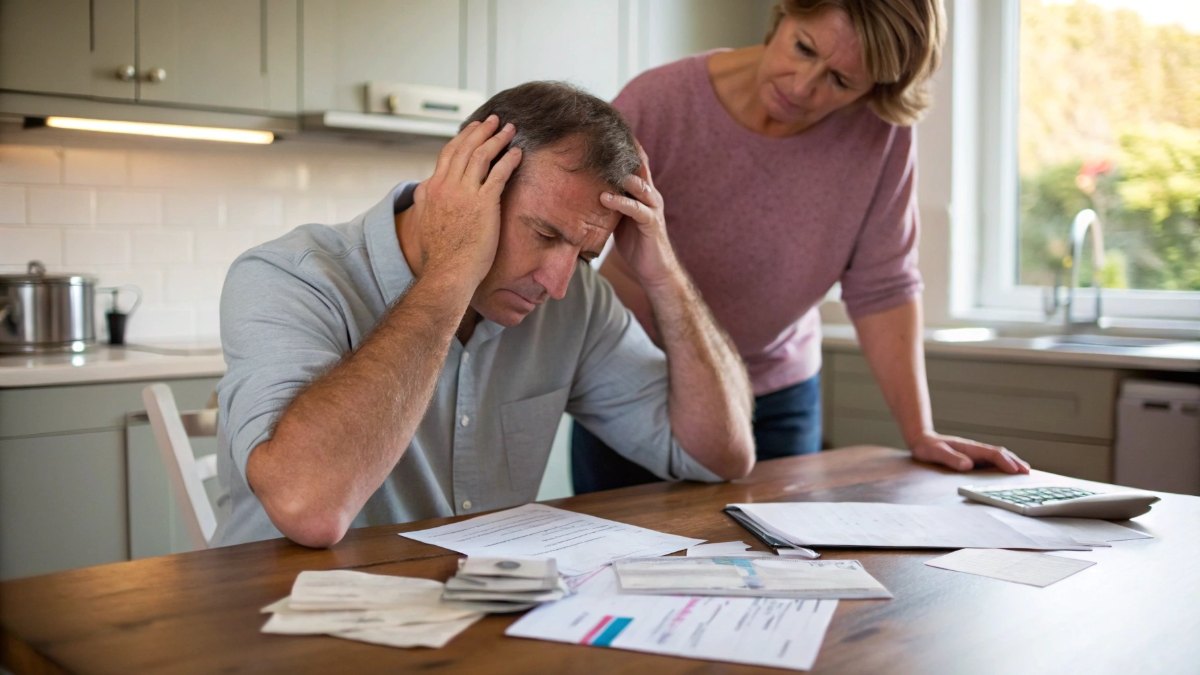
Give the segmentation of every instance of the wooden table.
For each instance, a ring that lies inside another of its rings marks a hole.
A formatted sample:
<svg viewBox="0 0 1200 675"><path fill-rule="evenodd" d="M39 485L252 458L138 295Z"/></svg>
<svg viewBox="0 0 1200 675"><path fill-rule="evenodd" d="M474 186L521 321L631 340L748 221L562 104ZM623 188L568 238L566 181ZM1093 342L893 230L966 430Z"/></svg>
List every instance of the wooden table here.
<svg viewBox="0 0 1200 675"><path fill-rule="evenodd" d="M504 637L513 616L488 616L440 650L388 648L321 636L290 637L259 634L265 619L259 608L287 594L299 571L342 568L443 580L452 574L458 554L396 536L397 532L445 524L453 518L357 530L331 550L311 550L279 540L81 569L0 584L4 666L16 672L59 671L107 673L261 671L284 672L405 672L666 673L752 672L752 667ZM825 558L856 558L896 596L890 601L841 601L813 670L819 672L856 673L1199 672L1200 660L1200 498L1162 494L1163 501L1135 522L1157 538L1124 542L1085 555L1098 564L1047 588L1037 588L928 567L923 563L944 551L826 550ZM859 447L761 463L749 478L726 484L653 484L556 501L556 506L672 533L714 541L755 540L719 511L725 503L776 501L884 501L920 504L958 503L957 484L1001 478L995 473L958 474L913 463L904 452L874 447ZM1015 484L1049 475L1006 478Z"/></svg>

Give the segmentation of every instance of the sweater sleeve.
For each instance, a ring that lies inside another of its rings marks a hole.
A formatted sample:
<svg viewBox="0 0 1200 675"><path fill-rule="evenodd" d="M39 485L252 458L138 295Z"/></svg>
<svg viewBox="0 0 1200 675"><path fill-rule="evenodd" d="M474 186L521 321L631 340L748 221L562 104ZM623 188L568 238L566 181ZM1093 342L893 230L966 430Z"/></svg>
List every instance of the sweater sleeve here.
<svg viewBox="0 0 1200 675"><path fill-rule="evenodd" d="M851 318L857 318L887 310L902 304L922 291L922 283L917 264L919 226L916 193L916 147L913 130L907 127L893 127L886 146L884 162L877 187L847 266L841 275L842 297Z"/></svg>

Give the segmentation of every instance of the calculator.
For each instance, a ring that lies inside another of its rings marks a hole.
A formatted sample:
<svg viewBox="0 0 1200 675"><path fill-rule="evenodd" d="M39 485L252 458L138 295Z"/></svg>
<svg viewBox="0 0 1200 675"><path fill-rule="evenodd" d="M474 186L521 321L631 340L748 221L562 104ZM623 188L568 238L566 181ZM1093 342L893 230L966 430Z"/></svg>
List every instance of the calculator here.
<svg viewBox="0 0 1200 675"><path fill-rule="evenodd" d="M1011 487L993 485L989 486L960 486L957 493L971 500L1006 509L1026 516L1045 517L1051 516L1062 517L1094 518L1116 520L1132 518L1146 513L1159 498L1152 494L1128 490L1103 492L1062 485L1044 485Z"/></svg>

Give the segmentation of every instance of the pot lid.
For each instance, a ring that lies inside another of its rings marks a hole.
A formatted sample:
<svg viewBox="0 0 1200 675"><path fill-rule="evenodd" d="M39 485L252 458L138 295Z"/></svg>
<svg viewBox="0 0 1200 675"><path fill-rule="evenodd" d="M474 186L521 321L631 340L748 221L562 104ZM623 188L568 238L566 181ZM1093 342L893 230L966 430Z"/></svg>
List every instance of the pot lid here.
<svg viewBox="0 0 1200 675"><path fill-rule="evenodd" d="M29 261L26 274L0 275L0 283L71 285L95 284L96 279L92 276L69 274L47 275L45 265L38 260Z"/></svg>

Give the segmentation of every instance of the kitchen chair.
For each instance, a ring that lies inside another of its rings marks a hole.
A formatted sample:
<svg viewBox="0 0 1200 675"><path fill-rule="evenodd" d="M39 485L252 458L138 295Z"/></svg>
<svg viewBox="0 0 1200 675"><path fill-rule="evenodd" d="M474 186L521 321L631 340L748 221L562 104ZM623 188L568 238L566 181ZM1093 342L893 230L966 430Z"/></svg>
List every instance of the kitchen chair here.
<svg viewBox="0 0 1200 675"><path fill-rule="evenodd" d="M215 436L217 428L217 411L215 406L204 410L180 412L169 386L161 382L144 387L142 397L151 426L172 487L172 491L186 523L189 538L195 550L208 548L217 524L215 512L204 487L205 481L215 478L217 471L216 454L195 457L188 437Z"/></svg>

